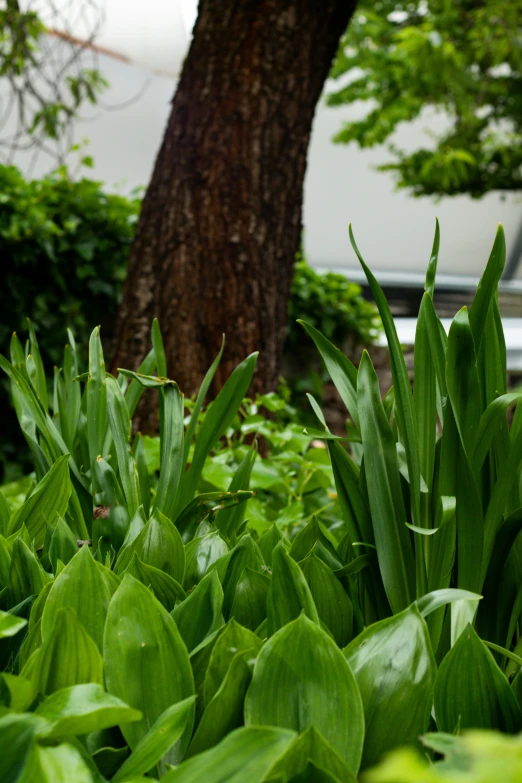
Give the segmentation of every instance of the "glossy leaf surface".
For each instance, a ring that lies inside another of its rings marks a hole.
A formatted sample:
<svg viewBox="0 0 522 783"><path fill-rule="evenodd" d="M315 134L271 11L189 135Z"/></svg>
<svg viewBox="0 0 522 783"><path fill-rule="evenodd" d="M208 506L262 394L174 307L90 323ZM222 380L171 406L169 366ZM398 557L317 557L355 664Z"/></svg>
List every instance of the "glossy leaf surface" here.
<svg viewBox="0 0 522 783"><path fill-rule="evenodd" d="M131 576L126 575L111 601L106 624L103 651L107 686L109 691L143 713L142 721L122 727L122 731L131 748L135 748L152 725L167 708L193 695L194 683L187 650L173 619L147 588ZM189 724L179 746L171 755L174 763L188 743L191 729Z"/></svg>
<svg viewBox="0 0 522 783"><path fill-rule="evenodd" d="M358 770L362 754L364 734L364 720L362 700L353 674L343 655L330 637L315 623L302 614L299 618L278 631L264 646L257 659L252 682L245 701L245 724L250 725L275 725L301 732L313 725L332 746L355 774Z"/></svg>
<svg viewBox="0 0 522 783"><path fill-rule="evenodd" d="M366 767L378 761L382 755L397 746L416 742L420 734L426 729L431 705L436 669L427 627L417 608L413 605L397 615L369 626L345 648L344 653L358 684L364 707L366 733L362 765Z"/></svg>

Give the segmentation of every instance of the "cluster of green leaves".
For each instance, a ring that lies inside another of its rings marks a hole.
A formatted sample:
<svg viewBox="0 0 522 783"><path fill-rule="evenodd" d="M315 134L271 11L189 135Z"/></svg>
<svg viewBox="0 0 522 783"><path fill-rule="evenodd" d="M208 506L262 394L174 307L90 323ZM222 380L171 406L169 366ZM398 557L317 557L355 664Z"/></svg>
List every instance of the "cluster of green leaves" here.
<svg viewBox="0 0 522 783"><path fill-rule="evenodd" d="M58 140L62 138L84 103L96 104L99 95L109 84L97 69L82 67L80 62L71 74L63 78L63 72L57 71L55 83L48 86L44 77L38 81L38 74L49 55L41 45L46 29L38 13L31 9L21 9L18 0L8 0L0 11L0 76L9 82L12 103L18 103L19 127L29 135L40 133L52 140Z"/></svg>
<svg viewBox="0 0 522 783"><path fill-rule="evenodd" d="M520 0L482 0L478 2L431 0L398 3L393 0L360 3L342 40L331 76L343 84L328 96L329 105L336 106L369 101L369 110L363 119L346 123L334 140L343 143L357 142L363 148L385 143L401 123L415 120L427 106L442 111L449 117L451 127L433 139L433 143L412 152L389 146L395 161L379 168L396 172L399 187L409 188L413 195L455 195L467 192L476 198L491 190L519 190L522 186L522 102L520 98L522 55L521 29L522 7Z"/></svg>
<svg viewBox="0 0 522 783"><path fill-rule="evenodd" d="M465 309L456 316L446 340L432 303L438 248L437 230L418 324L413 395L389 309L376 280L362 261L381 314L390 348L394 386L382 402L372 362L365 353L358 369L313 326L305 324L345 402L353 422L350 455L326 428L315 399L309 398L323 429L300 434L326 441L342 519L330 527L314 517L292 526L250 520L251 480L257 458L255 443L230 442L237 428L265 427L265 437L276 437L244 398L255 368L255 353L237 367L202 419L202 404L222 354L216 357L188 414L177 384L169 379L158 323L152 325L152 349L138 372L106 373L98 328L91 334L88 372L81 373L72 334L50 396L34 329L24 349L15 335L11 342L11 362L0 356L0 366L9 377L18 420L34 459L37 485L15 511L0 494L0 774L8 781L127 781L289 783L348 783L399 746L415 746L428 728L440 732L423 740L432 753L450 747L446 733L481 727L512 734L522 731L520 501L521 443L519 406L509 429L506 411L522 394L505 394L505 351L497 300L497 285L506 252L500 230L469 315ZM140 434L132 436L131 417L145 388L156 389L160 398L159 470L150 470L151 453ZM209 454L215 454L222 489L213 487ZM368 773L385 781L391 767ZM428 767L425 780L437 780L438 768ZM273 396L261 404L281 406ZM287 443L299 435L290 429Z"/></svg>

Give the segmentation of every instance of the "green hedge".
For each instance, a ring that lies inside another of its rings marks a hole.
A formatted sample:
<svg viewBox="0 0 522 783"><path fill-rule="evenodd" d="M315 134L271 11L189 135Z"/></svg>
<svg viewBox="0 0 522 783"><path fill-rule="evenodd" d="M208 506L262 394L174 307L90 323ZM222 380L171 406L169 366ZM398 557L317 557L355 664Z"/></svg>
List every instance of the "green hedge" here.
<svg viewBox="0 0 522 783"><path fill-rule="evenodd" d="M0 167L0 255L2 259L2 279L4 291L0 321L0 343L5 350L13 331L26 331L26 317L30 316L42 333L42 349L44 357L57 364L60 360L66 327L72 328L78 336L89 332L93 325L110 323L116 309L139 208L139 200L106 193L99 182L83 179L75 182L70 179L64 167L40 180L26 181L15 167Z"/></svg>

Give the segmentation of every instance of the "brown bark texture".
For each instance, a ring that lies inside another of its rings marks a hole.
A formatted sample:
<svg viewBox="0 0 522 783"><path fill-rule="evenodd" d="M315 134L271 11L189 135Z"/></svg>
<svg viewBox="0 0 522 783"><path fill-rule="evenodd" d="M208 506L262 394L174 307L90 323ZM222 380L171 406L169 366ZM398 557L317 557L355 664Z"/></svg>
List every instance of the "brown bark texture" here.
<svg viewBox="0 0 522 783"><path fill-rule="evenodd" d="M195 393L220 347L223 332L226 336L226 348L210 394L218 392L238 362L253 351L260 351L252 391L267 391L277 387L287 320L287 308L294 257L301 241L303 184L309 140L315 108L341 36L354 10L356 0L201 0L194 35L173 102L171 114L142 207L115 331L113 367L136 368L150 348L151 319L158 316L165 342L169 373L187 396ZM150 411L138 412L142 429L154 427Z"/></svg>

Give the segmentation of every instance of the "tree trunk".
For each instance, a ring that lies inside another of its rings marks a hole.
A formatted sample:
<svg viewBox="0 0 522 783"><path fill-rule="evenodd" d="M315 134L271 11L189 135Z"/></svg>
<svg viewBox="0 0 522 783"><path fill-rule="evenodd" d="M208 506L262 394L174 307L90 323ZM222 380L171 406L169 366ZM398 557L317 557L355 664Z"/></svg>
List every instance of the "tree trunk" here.
<svg viewBox="0 0 522 783"><path fill-rule="evenodd" d="M261 351L252 390L272 390L277 386L287 321L287 308L294 257L301 240L302 195L308 145L315 108L339 41L356 4L353 0L200 0L198 17L153 175L144 199L115 332L113 367L135 369L149 349L151 319L158 316L165 341L169 374L188 396L196 392L226 333L226 349L211 391L215 394L241 359L255 350ZM144 430L154 425L149 412L141 410L140 425Z"/></svg>

